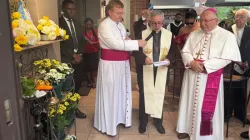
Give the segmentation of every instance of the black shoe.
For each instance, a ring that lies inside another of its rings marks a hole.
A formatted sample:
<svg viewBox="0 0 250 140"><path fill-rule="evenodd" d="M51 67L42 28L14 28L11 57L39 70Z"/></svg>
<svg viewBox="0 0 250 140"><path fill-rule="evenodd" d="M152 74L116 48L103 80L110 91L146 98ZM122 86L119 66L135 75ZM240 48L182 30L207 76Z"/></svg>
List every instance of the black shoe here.
<svg viewBox="0 0 250 140"><path fill-rule="evenodd" d="M139 133L142 134L146 132L146 126L144 126L140 125L139 128Z"/></svg>
<svg viewBox="0 0 250 140"><path fill-rule="evenodd" d="M249 138L249 131L245 131L247 132L242 132L240 135L241 138L244 139L248 140Z"/></svg>
<svg viewBox="0 0 250 140"><path fill-rule="evenodd" d="M155 126L157 130L160 134L165 134L165 130L163 126L161 125L155 125Z"/></svg>
<svg viewBox="0 0 250 140"><path fill-rule="evenodd" d="M79 110L80 109L76 109L75 112L76 118L83 119L87 117L87 115Z"/></svg>

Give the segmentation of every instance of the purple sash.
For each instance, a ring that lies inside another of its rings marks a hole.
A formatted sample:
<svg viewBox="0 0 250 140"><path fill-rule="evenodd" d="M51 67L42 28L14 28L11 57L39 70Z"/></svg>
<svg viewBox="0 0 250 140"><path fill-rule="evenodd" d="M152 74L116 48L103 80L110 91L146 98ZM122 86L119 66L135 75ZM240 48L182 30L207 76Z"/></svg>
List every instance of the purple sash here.
<svg viewBox="0 0 250 140"><path fill-rule="evenodd" d="M202 109L201 120L200 134L201 136L212 135L213 133L213 126L212 121L216 105L217 97L220 84L221 77L223 70L223 69L218 70L218 71L208 74L207 82L206 86L205 93L203 101Z"/></svg>

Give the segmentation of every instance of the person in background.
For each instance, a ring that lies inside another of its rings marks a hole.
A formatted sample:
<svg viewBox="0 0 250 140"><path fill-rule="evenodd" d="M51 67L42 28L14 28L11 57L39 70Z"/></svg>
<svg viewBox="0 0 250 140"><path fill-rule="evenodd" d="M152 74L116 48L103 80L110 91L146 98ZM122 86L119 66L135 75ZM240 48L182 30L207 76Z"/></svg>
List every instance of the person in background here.
<svg viewBox="0 0 250 140"><path fill-rule="evenodd" d="M73 1L71 0L64 0L62 4L62 9L64 13L59 19L59 26L64 29L66 30L67 34L69 34L69 39L64 41L60 42L60 47L61 61L64 63L69 63L73 66L74 72L75 92L78 93L81 86L81 82L83 81L83 74L82 76L83 70L83 64L82 57L83 49L85 42L82 32L83 31L80 22L77 21L73 19L74 16L76 12L75 9L75 5ZM77 108L75 112L77 118L85 118L87 117L85 113L83 113L78 109Z"/></svg>
<svg viewBox="0 0 250 140"><path fill-rule="evenodd" d="M179 51L181 51L182 48L185 43L186 40L188 36L191 32L196 30L200 28L199 24L196 20L197 16L197 14L195 10L189 10L185 15L185 26L181 27L179 32L175 39L175 42Z"/></svg>
<svg viewBox="0 0 250 140"><path fill-rule="evenodd" d="M235 14L235 24L230 27L229 31L231 31L235 35L237 42L238 46L240 50L242 62L240 65L244 69L244 73L239 73L235 72L234 74L240 75L241 76L248 77L250 74L249 74L250 54L250 27L246 25L250 17L248 9L239 9ZM245 120L246 115L245 110L247 109L243 106L245 106L246 98L244 98L245 92L245 90L241 88L233 88L232 92L233 94L231 101L234 101L233 105L230 105L229 109L228 107L228 103L225 102L225 119L229 119L226 117L232 116L233 113L236 118L237 118L243 122L244 120L248 124L250 124L249 118ZM240 136L245 139L249 139L249 134L248 130L247 132L243 132ZM246 84L235 82L234 81L233 86L234 87L244 87L245 85ZM230 114L227 113L229 112Z"/></svg>
<svg viewBox="0 0 250 140"><path fill-rule="evenodd" d="M99 43L97 34L97 30L93 28L94 23L92 19L90 18L86 18L84 22L85 24L84 36L87 41L86 45L84 49L84 65L87 72L87 79L88 83L87 86L90 87L95 88L96 86L96 79L98 66L99 60L99 56L98 52L100 47L99 48Z"/></svg>
<svg viewBox="0 0 250 140"><path fill-rule="evenodd" d="M133 27L134 29L134 33L135 39L140 39L142 31L147 29L148 25L148 22L149 10L146 9L141 12L142 16L139 20L134 23Z"/></svg>
<svg viewBox="0 0 250 140"><path fill-rule="evenodd" d="M184 24L182 22L182 15L180 13L176 13L175 18L173 23L171 23L167 26L167 30L171 31L175 37L176 36L180 33L179 32L180 28L184 26Z"/></svg>
<svg viewBox="0 0 250 140"><path fill-rule="evenodd" d="M226 22L225 21L221 21L218 25L220 27L226 29Z"/></svg>

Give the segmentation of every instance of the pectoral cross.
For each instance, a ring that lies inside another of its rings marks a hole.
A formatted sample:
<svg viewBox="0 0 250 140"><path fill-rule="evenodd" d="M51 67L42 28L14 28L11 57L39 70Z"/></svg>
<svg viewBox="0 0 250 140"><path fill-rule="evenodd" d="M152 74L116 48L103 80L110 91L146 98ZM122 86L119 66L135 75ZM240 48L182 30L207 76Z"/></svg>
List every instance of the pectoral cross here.
<svg viewBox="0 0 250 140"><path fill-rule="evenodd" d="M197 55L196 59L200 59L199 58L201 54L201 52L200 49L198 53L195 54Z"/></svg>

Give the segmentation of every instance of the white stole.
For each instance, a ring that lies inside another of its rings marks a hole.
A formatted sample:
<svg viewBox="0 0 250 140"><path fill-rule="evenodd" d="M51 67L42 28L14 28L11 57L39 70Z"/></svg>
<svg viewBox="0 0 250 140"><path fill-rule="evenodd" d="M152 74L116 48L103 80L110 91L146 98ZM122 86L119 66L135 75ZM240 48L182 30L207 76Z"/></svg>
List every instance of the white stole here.
<svg viewBox="0 0 250 140"><path fill-rule="evenodd" d="M168 67L164 66L159 66L157 70L156 80L155 83L155 87L154 84L154 80L153 65L144 65L143 68L143 76L144 90L145 108L145 112L155 118L161 118L162 116L162 112L164 100L166 85ZM159 60L162 61L165 59L168 54L171 45L172 33L163 28L162 27L161 31L160 48L161 46ZM144 47L143 51L145 55L153 60L153 37L151 37L148 41L146 46ZM153 31L149 28L142 32L142 39L146 39L151 33Z"/></svg>

